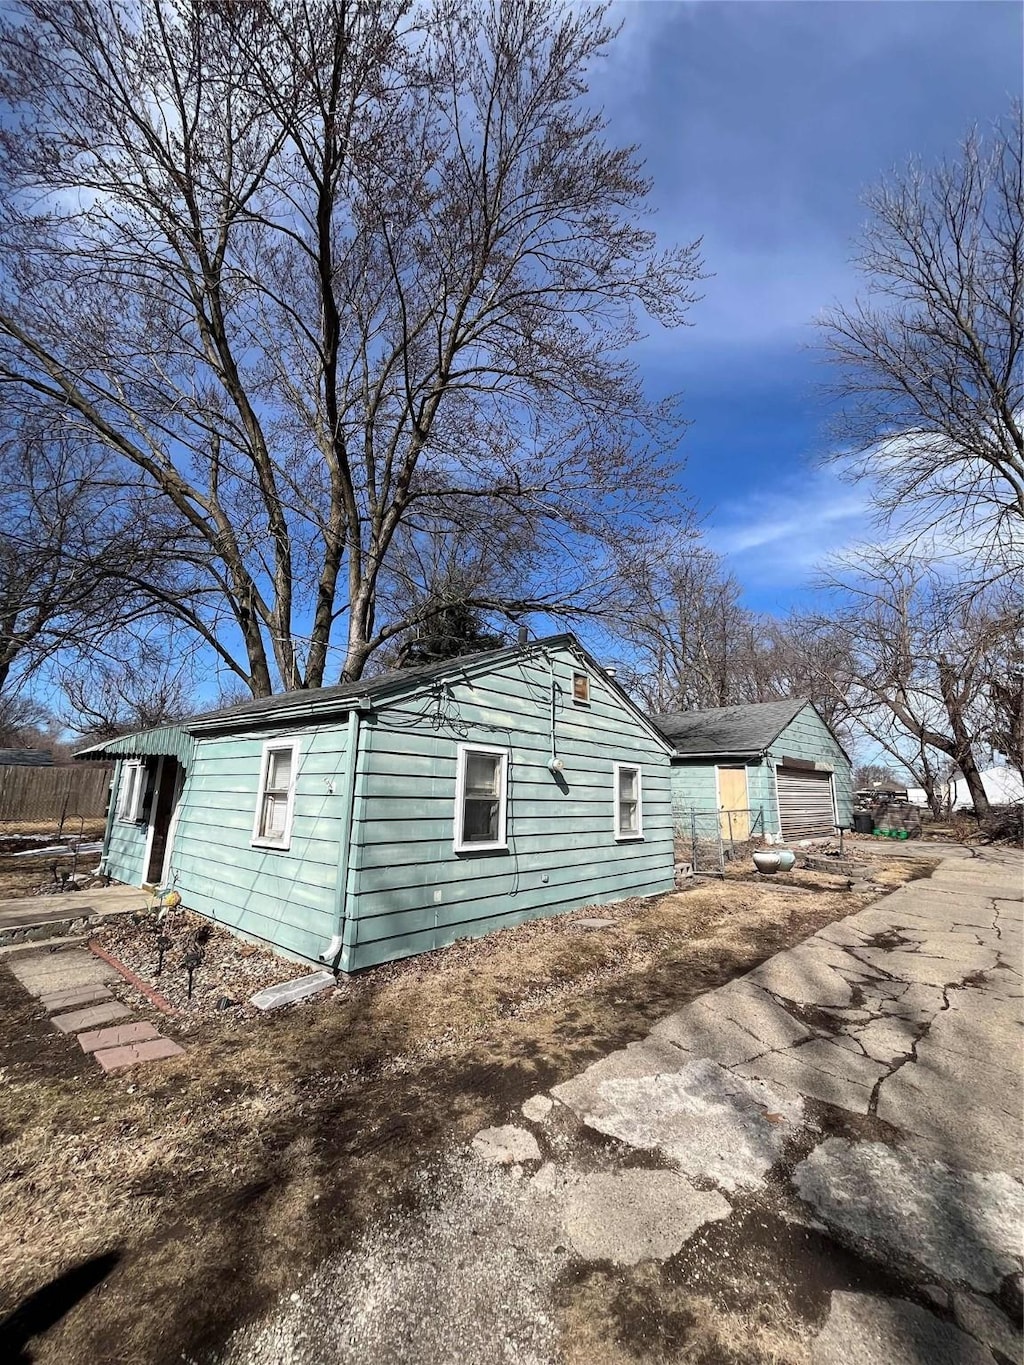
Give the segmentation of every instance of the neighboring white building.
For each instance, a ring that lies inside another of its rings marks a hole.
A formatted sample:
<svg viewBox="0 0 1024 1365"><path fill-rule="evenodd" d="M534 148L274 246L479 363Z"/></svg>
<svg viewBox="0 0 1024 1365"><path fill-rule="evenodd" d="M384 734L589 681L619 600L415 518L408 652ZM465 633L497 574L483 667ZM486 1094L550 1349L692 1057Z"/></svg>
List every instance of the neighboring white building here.
<svg viewBox="0 0 1024 1365"><path fill-rule="evenodd" d="M1016 769L1006 765L1000 765L983 770L981 775L985 793L991 805L998 806L1024 803L1024 781ZM974 805L965 779L959 775L951 784L952 809L967 809ZM924 806L928 803L923 788L909 787L907 791L908 800L911 804Z"/></svg>

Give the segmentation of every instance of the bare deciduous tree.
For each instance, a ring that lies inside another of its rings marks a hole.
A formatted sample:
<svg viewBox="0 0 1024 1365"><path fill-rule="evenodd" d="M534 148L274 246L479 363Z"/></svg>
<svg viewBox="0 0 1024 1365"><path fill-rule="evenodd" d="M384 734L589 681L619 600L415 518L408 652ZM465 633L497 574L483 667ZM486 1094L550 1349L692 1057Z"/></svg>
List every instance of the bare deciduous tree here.
<svg viewBox="0 0 1024 1365"><path fill-rule="evenodd" d="M36 748L53 739L55 728L52 716L34 699L23 693L0 694L0 747L17 747Z"/></svg>
<svg viewBox="0 0 1024 1365"><path fill-rule="evenodd" d="M976 592L914 559L885 555L879 550L870 569L847 566L846 574L832 570L832 586L837 594L834 610L817 621L822 632L836 635L851 662L849 701L852 713L867 733L914 772L921 766L932 772L929 750L946 756L962 773L979 817L988 814L988 802L980 774L979 751L992 730L991 683L1010 642L1020 648L1024 614L1015 594L1005 591ZM927 790L935 782L921 781Z"/></svg>
<svg viewBox="0 0 1024 1365"><path fill-rule="evenodd" d="M987 737L995 750L1002 754L1013 767L1024 776L1024 639L1018 634L1005 639L1005 651L997 651L991 674L989 698L992 719Z"/></svg>
<svg viewBox="0 0 1024 1365"><path fill-rule="evenodd" d="M952 528L991 551L994 537L1019 544L1024 498L1024 122L1020 107L986 135L974 131L964 140L958 160L929 169L918 163L869 194L866 204L872 216L862 241L858 264L868 281L868 296L850 308L836 308L823 318L831 360L840 368L837 390L845 401L839 428L845 454L852 445L855 457L849 471L871 483L876 506L885 518L897 518L911 537L941 536Z"/></svg>
<svg viewBox="0 0 1024 1365"><path fill-rule="evenodd" d="M696 528L690 525L670 535L654 534L643 544L633 544L618 559L618 601L610 606L606 620L615 637L626 644L623 668L629 684L653 711L664 713L718 706L754 699L743 695L746 680L740 673L749 656L749 636L757 628L751 615L741 606L739 584L725 569L721 559L701 544Z"/></svg>
<svg viewBox="0 0 1024 1365"><path fill-rule="evenodd" d="M0 440L0 460L5 474L0 492L0 695L10 695L28 685L41 667L62 653L86 651L99 645L118 619L126 624L153 610L151 600L140 601L130 581L143 572L155 583L162 577L160 536L138 499L110 489L103 460L56 424L35 422L7 424Z"/></svg>
<svg viewBox="0 0 1024 1365"><path fill-rule="evenodd" d="M83 738L96 742L171 724L183 718L195 710L191 660L178 657L173 647L166 649L167 641L126 640L121 638L122 650L117 661L93 655L61 670L59 676L67 704L64 723Z"/></svg>
<svg viewBox="0 0 1024 1365"><path fill-rule="evenodd" d="M743 606L741 588L722 560L703 545L693 524L670 537L655 535L640 552L635 545L619 564L619 602L605 617L614 636L626 645L622 665L629 683L655 712L667 712L763 702L801 696L813 701L827 722L841 734L847 722L846 683L850 672L842 640L797 616L782 621L752 611Z"/></svg>
<svg viewBox="0 0 1024 1365"><path fill-rule="evenodd" d="M658 461L680 430L673 405L652 409L626 356L644 311L666 327L682 324L700 270L696 243L660 252L644 219L647 185L634 151L607 145L600 116L586 108L586 70L615 36L602 12L543 0L436 0L411 8L394 0L256 0L246 5L144 0L129 9L95 0L22 0L0 28L0 96L10 109L0 140L0 242L9 266L0 293L0 373L9 401L51 408L117 457L124 481L148 492L174 527L188 592L156 587L155 601L180 616L254 693L321 684L329 674L358 677L375 649L419 620L395 552L410 529L444 534L467 506L514 514L530 529L544 562L514 595L513 610L568 610L586 601L588 580L573 558L628 517L648 513L666 478Z"/></svg>

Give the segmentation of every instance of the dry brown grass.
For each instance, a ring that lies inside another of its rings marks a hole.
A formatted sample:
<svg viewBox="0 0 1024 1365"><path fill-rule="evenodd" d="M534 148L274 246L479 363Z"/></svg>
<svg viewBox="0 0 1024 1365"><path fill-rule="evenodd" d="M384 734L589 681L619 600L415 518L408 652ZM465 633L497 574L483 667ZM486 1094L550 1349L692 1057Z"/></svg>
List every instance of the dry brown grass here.
<svg viewBox="0 0 1024 1365"><path fill-rule="evenodd" d="M656 1019L834 920L865 906L871 895L796 891L779 884L716 881L664 898L601 908L614 927L593 933L573 928L570 917L537 921L366 974L311 1002L271 1016L205 1017L175 1025L151 1015L164 1032L181 1026L185 1058L108 1078L42 1019L29 997L0 969L3 1104L0 1121L0 1313L62 1271L113 1247L123 1259L108 1281L34 1347L38 1362L132 1365L198 1356L296 1282L306 1270L356 1236L362 1220L397 1198L407 1171L443 1146L514 1114L525 1097L571 1076L599 1055L645 1034Z"/></svg>
<svg viewBox="0 0 1024 1365"><path fill-rule="evenodd" d="M904 858L898 863L884 864L872 870L872 881L888 889L894 889L910 881L929 876L936 865L933 860Z"/></svg>

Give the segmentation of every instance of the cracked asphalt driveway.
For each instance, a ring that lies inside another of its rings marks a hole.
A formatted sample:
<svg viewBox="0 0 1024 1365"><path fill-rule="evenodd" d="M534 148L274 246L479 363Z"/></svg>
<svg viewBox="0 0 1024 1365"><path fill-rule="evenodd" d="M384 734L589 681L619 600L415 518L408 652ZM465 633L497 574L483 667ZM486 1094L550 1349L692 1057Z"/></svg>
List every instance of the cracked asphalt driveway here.
<svg viewBox="0 0 1024 1365"><path fill-rule="evenodd" d="M1021 857L990 853L970 860L949 857L933 872L663 1019L648 1035L524 1106L524 1112L422 1175L420 1198L386 1227L374 1228L357 1251L316 1271L295 1301L235 1340L227 1357L235 1365L332 1361L508 1362L805 1362L809 1365L993 1365L1021 1361L1023 1062Z"/></svg>

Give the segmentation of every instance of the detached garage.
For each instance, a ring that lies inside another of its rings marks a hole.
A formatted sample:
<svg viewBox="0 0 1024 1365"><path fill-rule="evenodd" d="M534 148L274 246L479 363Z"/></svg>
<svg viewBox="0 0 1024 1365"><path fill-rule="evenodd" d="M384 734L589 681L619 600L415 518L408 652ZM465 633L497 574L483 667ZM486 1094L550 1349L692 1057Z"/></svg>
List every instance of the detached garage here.
<svg viewBox="0 0 1024 1365"><path fill-rule="evenodd" d="M812 703L801 698L780 701L655 716L657 726L673 744L672 777L673 808L677 826L683 827L691 812L718 812L723 831L739 839L750 833L793 844L833 836L837 827L852 823L852 778L850 757Z"/></svg>

